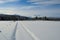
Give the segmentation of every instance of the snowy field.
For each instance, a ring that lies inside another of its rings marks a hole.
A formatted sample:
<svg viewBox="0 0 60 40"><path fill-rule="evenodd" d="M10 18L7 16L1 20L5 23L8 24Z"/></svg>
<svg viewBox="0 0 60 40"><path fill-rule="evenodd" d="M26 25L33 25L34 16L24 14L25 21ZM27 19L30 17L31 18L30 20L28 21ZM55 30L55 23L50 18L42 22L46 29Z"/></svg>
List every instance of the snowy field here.
<svg viewBox="0 0 60 40"><path fill-rule="evenodd" d="M14 40L15 37L16 39L17 40L60 40L60 21L16 21L18 22L10 21L0 21L0 32L1 30L0 35L0 40ZM18 23L19 24L17 24L17 23ZM17 29L16 27L17 26ZM15 28L16 28L16 29L15 30Z"/></svg>

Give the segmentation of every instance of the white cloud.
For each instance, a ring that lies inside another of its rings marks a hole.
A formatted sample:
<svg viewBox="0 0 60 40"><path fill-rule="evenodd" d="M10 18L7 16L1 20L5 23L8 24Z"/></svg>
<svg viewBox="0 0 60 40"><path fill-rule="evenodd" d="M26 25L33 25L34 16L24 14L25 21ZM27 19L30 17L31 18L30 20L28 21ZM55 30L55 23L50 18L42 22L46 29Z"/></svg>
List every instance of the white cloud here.
<svg viewBox="0 0 60 40"><path fill-rule="evenodd" d="M0 0L0 4L3 3L11 2L18 1L20 0Z"/></svg>
<svg viewBox="0 0 60 40"><path fill-rule="evenodd" d="M53 10L43 9L41 10L23 10L21 13L26 16L32 16L36 15L47 16L53 16L51 15L56 16L55 14L57 14L57 16L60 12L58 9Z"/></svg>
<svg viewBox="0 0 60 40"><path fill-rule="evenodd" d="M40 6L22 6L24 7L20 7L20 9L24 9L26 10L29 9L27 10L32 9Z"/></svg>
<svg viewBox="0 0 60 40"><path fill-rule="evenodd" d="M50 4L60 4L60 0L28 0L28 2L33 2L33 4L45 4L43 5Z"/></svg>
<svg viewBox="0 0 60 40"><path fill-rule="evenodd" d="M42 2L36 2L33 4L40 4L44 5L55 4L60 4L60 1L46 1Z"/></svg>
<svg viewBox="0 0 60 40"><path fill-rule="evenodd" d="M20 9L15 8L17 9L13 8L3 8L1 9L0 10L0 15L1 13L4 14L16 14L26 16L32 16L37 15L46 16L59 16L60 15L60 9L39 9L41 10L33 9L32 10L30 9L24 10L24 8ZM58 15L58 14L59 14L59 15Z"/></svg>
<svg viewBox="0 0 60 40"><path fill-rule="evenodd" d="M39 7L37 6L24 6L22 7L18 8L20 7L16 8L12 7L8 8L10 7L6 8L0 8L0 13L7 14L17 14L27 16L39 15L44 16L56 16L56 15L60 14L60 9L51 9L53 8L49 9L46 9L42 8L44 9L39 9L37 8L36 7ZM32 8L36 8L34 9ZM59 16L60 16L60 15L59 15Z"/></svg>

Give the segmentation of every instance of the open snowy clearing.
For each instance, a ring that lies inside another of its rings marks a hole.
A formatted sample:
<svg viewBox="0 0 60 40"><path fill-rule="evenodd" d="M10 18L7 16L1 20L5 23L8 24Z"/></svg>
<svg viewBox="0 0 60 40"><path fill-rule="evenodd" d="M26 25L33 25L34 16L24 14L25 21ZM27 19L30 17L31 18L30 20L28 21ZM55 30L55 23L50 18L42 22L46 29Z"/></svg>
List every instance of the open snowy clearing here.
<svg viewBox="0 0 60 40"><path fill-rule="evenodd" d="M60 22L58 21L15 21L17 22L11 21L0 21L0 32L1 30L0 35L0 40L15 40L14 38L16 38L16 40L55 40L60 40ZM17 29L16 27L17 25ZM16 29L15 30L15 28L16 28Z"/></svg>

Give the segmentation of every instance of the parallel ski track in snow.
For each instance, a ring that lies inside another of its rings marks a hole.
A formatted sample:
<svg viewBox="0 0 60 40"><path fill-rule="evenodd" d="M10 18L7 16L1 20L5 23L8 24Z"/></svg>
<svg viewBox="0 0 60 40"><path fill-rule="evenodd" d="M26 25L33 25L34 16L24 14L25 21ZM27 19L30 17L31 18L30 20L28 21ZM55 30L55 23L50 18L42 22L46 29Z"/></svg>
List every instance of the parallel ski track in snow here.
<svg viewBox="0 0 60 40"><path fill-rule="evenodd" d="M25 28L26 24L25 26L21 20L20 23L26 32L35 40L40 40L40 38L39 38L32 32L26 27Z"/></svg>

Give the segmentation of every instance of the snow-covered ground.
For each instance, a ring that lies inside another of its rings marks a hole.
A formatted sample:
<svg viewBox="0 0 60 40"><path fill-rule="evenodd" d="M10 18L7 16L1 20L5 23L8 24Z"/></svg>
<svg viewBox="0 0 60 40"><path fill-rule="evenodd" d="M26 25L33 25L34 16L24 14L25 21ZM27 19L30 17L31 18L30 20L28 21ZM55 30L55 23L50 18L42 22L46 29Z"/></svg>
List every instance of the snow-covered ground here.
<svg viewBox="0 0 60 40"><path fill-rule="evenodd" d="M16 40L60 40L60 21L17 21L17 22L11 21L0 21L0 32L1 30L0 35L0 40L12 40L14 38L13 35L14 37L13 33L15 29L16 23L18 22L16 31Z"/></svg>

